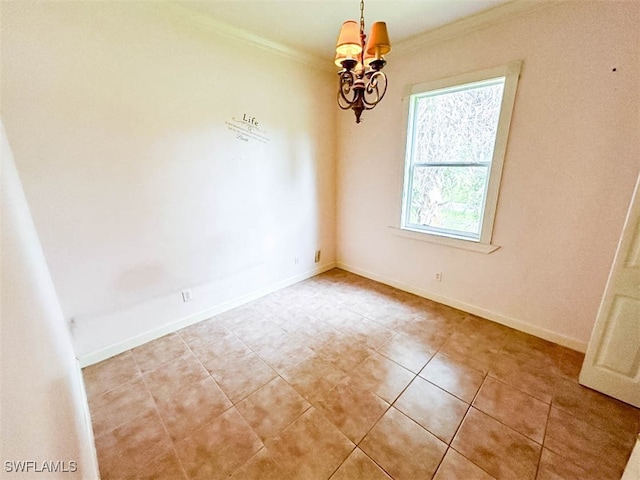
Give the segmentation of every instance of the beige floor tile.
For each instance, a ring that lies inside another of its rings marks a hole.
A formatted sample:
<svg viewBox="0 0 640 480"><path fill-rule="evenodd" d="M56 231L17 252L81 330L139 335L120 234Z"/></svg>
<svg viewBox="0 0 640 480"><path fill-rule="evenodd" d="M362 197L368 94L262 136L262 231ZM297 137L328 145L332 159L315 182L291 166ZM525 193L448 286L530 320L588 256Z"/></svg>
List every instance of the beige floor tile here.
<svg viewBox="0 0 640 480"><path fill-rule="evenodd" d="M237 404L237 409L262 440L275 436L301 416L311 405L280 377L276 377L243 400Z"/></svg>
<svg viewBox="0 0 640 480"><path fill-rule="evenodd" d="M484 471L479 467L451 448L449 448L444 458L435 475L434 480L494 480L495 478Z"/></svg>
<svg viewBox="0 0 640 480"><path fill-rule="evenodd" d="M277 372L281 373L297 365L305 359L311 356L314 352L309 348L295 340L291 335L286 334L273 342L256 350L256 353L273 369Z"/></svg>
<svg viewBox="0 0 640 480"><path fill-rule="evenodd" d="M227 364L220 368L211 372L212 376L225 393L234 404L237 403L270 381L278 375L269 367L255 354L252 353L234 362Z"/></svg>
<svg viewBox="0 0 640 480"><path fill-rule="evenodd" d="M284 327L295 341L304 345L314 351L314 352L342 336L341 332L334 328L330 325L310 316L309 319L298 325L290 327Z"/></svg>
<svg viewBox="0 0 640 480"><path fill-rule="evenodd" d="M561 375L570 379L577 381L580 372L584 361L585 354L557 345L556 348L561 351L561 355L559 369Z"/></svg>
<svg viewBox="0 0 640 480"><path fill-rule="evenodd" d="M294 300L296 296L293 288L282 291L274 292L253 302L253 307L265 316L274 319L283 316L282 313L293 308Z"/></svg>
<svg viewBox="0 0 640 480"><path fill-rule="evenodd" d="M455 330L460 328L469 329L469 328L463 324L468 321L477 318L461 310L442 304L428 300L426 302L418 302L418 305L423 305L422 308L426 314L426 318L431 321L438 323L443 328L447 328ZM483 323L487 321L480 319Z"/></svg>
<svg viewBox="0 0 640 480"><path fill-rule="evenodd" d="M212 480L225 478L246 462L264 446L253 430L234 407L232 407L212 422L195 431L189 436L175 443L177 453L182 465L190 479Z"/></svg>
<svg viewBox="0 0 640 480"><path fill-rule="evenodd" d="M184 438L205 424L210 422L232 406L231 402L210 376L190 385L174 395L164 400L157 402L157 409L169 434L174 441Z"/></svg>
<svg viewBox="0 0 640 480"><path fill-rule="evenodd" d="M529 362L518 357L507 353L502 352L495 356L489 375L550 405L554 393L559 376L556 371L543 368L530 364Z"/></svg>
<svg viewBox="0 0 640 480"><path fill-rule="evenodd" d="M517 357L523 362L528 364L534 368L543 368L548 371L552 371L559 375L562 361L563 349L556 344L540 338L515 330L509 330L506 336L506 340L502 352Z"/></svg>
<svg viewBox="0 0 640 480"><path fill-rule="evenodd" d="M533 480L536 475L536 471L542 447L531 440L472 407L465 418L451 445L457 451L478 466L495 477L499 480L506 479Z"/></svg>
<svg viewBox="0 0 640 480"><path fill-rule="evenodd" d="M114 388L106 392L101 395L92 397L89 402L94 434L96 438L112 430L118 426L132 419L155 409L155 404L142 379L138 377L129 382Z"/></svg>
<svg viewBox="0 0 640 480"><path fill-rule="evenodd" d="M358 446L395 480L412 480L432 477L446 451L446 445L419 425L394 408L392 406Z"/></svg>
<svg viewBox="0 0 640 480"><path fill-rule="evenodd" d="M414 373L419 373L435 353L435 349L432 349L404 334L398 334L393 337L381 347L377 349L377 352L404 367Z"/></svg>
<svg viewBox="0 0 640 480"><path fill-rule="evenodd" d="M396 307L386 299L382 299L375 295L371 295L369 291L369 294L359 296L359 298L349 303L349 310L383 325L397 329L402 322L398 322L399 313Z"/></svg>
<svg viewBox="0 0 640 480"><path fill-rule="evenodd" d="M294 389L310 402L314 403L323 396L348 375L342 370L328 362L318 355L315 355L307 358L294 367L285 371L281 375Z"/></svg>
<svg viewBox="0 0 640 480"><path fill-rule="evenodd" d="M218 315L214 318L231 330L243 324L251 323L257 320L264 318L264 315L251 303L233 309Z"/></svg>
<svg viewBox="0 0 640 480"><path fill-rule="evenodd" d="M396 408L426 429L445 443L450 443L467 410L469 405L438 387L417 376L394 404Z"/></svg>
<svg viewBox="0 0 640 480"><path fill-rule="evenodd" d="M488 376L473 403L474 407L540 444L543 442L549 411L549 405L531 396Z"/></svg>
<svg viewBox="0 0 640 480"><path fill-rule="evenodd" d="M435 384L466 402L471 403L482 383L485 376L481 371L471 367L465 363L440 353L434 356L420 373L420 376Z"/></svg>
<svg viewBox="0 0 640 480"><path fill-rule="evenodd" d="M83 369L83 375L88 398L99 395L141 376L141 373L130 351L121 354L98 363Z"/></svg>
<svg viewBox="0 0 640 480"><path fill-rule="evenodd" d="M356 444L361 440L374 424L389 408L389 404L373 393L363 390L354 390L344 383L340 383L320 399L315 405L327 419Z"/></svg>
<svg viewBox="0 0 640 480"><path fill-rule="evenodd" d="M182 338L177 334L169 334L138 347L130 350L138 366L143 373L153 370L162 365L168 362L190 354L189 348Z"/></svg>
<svg viewBox="0 0 640 480"><path fill-rule="evenodd" d="M381 324L366 318L362 318L356 322L348 322L340 327L335 326L347 336L351 338L353 342L362 344L374 350L381 347L394 337L395 333Z"/></svg>
<svg viewBox="0 0 640 480"><path fill-rule="evenodd" d="M633 437L625 441L619 436L598 428L564 411L552 406L544 442L544 446L553 452L588 471L590 475L616 479L621 476L633 446Z"/></svg>
<svg viewBox="0 0 640 480"><path fill-rule="evenodd" d="M101 476L102 480L119 479L132 475L139 470L141 465L145 465L162 455L170 453L173 448L170 440L157 413L153 410L135 418L96 439L96 448Z"/></svg>
<svg viewBox="0 0 640 480"><path fill-rule="evenodd" d="M347 324L362 320L364 317L356 311L344 307L339 305L329 303L328 305L324 302L319 304L319 309L313 312L313 316L340 330L341 327Z"/></svg>
<svg viewBox="0 0 640 480"><path fill-rule="evenodd" d="M453 334L440 349L438 352L443 353L449 357L457 360L462 363L468 364L473 363L473 367L480 370L484 373L490 369L494 361L495 356L501 351L502 345L502 339L494 339L491 337L485 337L480 334L473 335L471 332L461 331Z"/></svg>
<svg viewBox="0 0 640 480"><path fill-rule="evenodd" d="M449 341L454 331L454 326L451 324L429 319L422 319L405 323L400 329L401 332L409 336L420 343L426 348L433 350L438 350Z"/></svg>
<svg viewBox="0 0 640 480"><path fill-rule="evenodd" d="M228 336L232 335L231 331L224 327L217 319L213 318L195 324L180 330L178 333L189 347L193 348L201 346L209 343L216 342Z"/></svg>
<svg viewBox="0 0 640 480"><path fill-rule="evenodd" d="M148 462L134 474L127 478L127 480L187 480L186 475L173 448L169 451L164 453Z"/></svg>
<svg viewBox="0 0 640 480"><path fill-rule="evenodd" d="M553 406L569 413L595 426L616 435L621 435L625 437L631 436L640 431L640 410L620 401L580 385L575 380L561 377L558 381L553 400Z"/></svg>
<svg viewBox="0 0 640 480"><path fill-rule="evenodd" d="M603 480L602 476L593 476L586 470L581 467L570 462L566 459L554 453L546 448L543 448L542 454L538 470L538 474L535 480Z"/></svg>
<svg viewBox="0 0 640 480"><path fill-rule="evenodd" d="M471 314L460 313L465 317L460 324L459 331L464 333L467 337L472 338L475 342L491 344L497 347L505 346L508 335L515 330L497 323L489 321Z"/></svg>
<svg viewBox="0 0 640 480"><path fill-rule="evenodd" d="M290 478L277 464L265 447L264 447L257 453L246 463L234 472L229 478L231 480L289 480Z"/></svg>
<svg viewBox="0 0 640 480"><path fill-rule="evenodd" d="M244 323L231 329L236 335L236 336L253 350L256 351L263 347L271 345L283 338L287 336L286 331L275 323L271 318L263 317L249 323Z"/></svg>
<svg viewBox="0 0 640 480"><path fill-rule="evenodd" d="M320 480L327 479L347 457L356 446L316 410L313 406L291 425L277 436L267 441L266 446L279 466L294 480Z"/></svg>
<svg viewBox="0 0 640 480"><path fill-rule="evenodd" d="M324 324L323 328L319 327L314 338L309 345L317 355L318 354L323 351L330 352L335 351L341 347L349 346L353 347L356 345L349 345L345 340L345 335L339 330L328 324ZM364 345L358 345L359 349L365 353L362 359L369 355L369 349Z"/></svg>
<svg viewBox="0 0 640 480"><path fill-rule="evenodd" d="M166 363L154 370L144 373L144 379L148 389L156 401L166 400L192 384L208 377L209 374L198 359L191 353L174 360Z"/></svg>
<svg viewBox="0 0 640 480"><path fill-rule="evenodd" d="M408 385L415 376L415 374L394 362L379 354L372 352L371 356L355 367L345 382L352 388L370 391L376 394L388 403L392 404L400 394Z"/></svg>
<svg viewBox="0 0 640 480"><path fill-rule="evenodd" d="M228 365L240 361L254 352L243 342L234 335L231 334L207 343L203 342L191 348L196 356L210 373L222 369Z"/></svg>
<svg viewBox="0 0 640 480"><path fill-rule="evenodd" d="M319 348L315 350L316 355L321 356L323 360L348 373L353 371L356 367L369 357L373 352L369 347L361 344L350 342L342 335L334 341L328 342L323 345Z"/></svg>
<svg viewBox="0 0 640 480"><path fill-rule="evenodd" d="M561 357L563 348L556 344L547 340L508 327L505 332L505 350L535 351L544 352L550 356L558 359Z"/></svg>
<svg viewBox="0 0 640 480"><path fill-rule="evenodd" d="M335 473L331 476L330 480L392 480L389 476L365 454L357 447Z"/></svg>

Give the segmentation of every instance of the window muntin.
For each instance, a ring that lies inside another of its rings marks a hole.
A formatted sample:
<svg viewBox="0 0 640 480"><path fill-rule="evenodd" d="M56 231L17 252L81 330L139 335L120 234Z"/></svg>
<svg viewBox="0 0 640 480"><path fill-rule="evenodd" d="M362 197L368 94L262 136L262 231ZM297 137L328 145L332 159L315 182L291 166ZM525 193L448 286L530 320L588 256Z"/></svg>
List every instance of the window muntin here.
<svg viewBox="0 0 640 480"><path fill-rule="evenodd" d="M506 141L521 62L514 62L508 66L437 82L437 89L422 85L413 87L409 96L406 161L401 228L428 234L486 243L490 240Z"/></svg>

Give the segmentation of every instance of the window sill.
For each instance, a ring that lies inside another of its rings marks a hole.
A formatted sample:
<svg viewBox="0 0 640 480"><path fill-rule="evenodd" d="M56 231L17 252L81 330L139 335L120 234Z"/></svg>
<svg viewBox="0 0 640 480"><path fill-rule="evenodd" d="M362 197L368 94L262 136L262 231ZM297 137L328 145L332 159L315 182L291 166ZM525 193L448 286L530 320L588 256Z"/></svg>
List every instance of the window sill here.
<svg viewBox="0 0 640 480"><path fill-rule="evenodd" d="M467 250L487 254L489 254L500 248L500 246L475 242L461 239L436 235L403 229L395 227L389 226L389 230L395 235L406 238L421 241Z"/></svg>

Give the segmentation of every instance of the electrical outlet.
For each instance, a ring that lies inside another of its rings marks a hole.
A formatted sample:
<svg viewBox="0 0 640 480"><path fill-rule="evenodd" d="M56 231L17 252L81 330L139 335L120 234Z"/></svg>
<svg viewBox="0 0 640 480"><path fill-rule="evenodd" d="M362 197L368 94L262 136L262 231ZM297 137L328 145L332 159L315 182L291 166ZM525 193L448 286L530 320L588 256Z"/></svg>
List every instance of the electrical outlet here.
<svg viewBox="0 0 640 480"><path fill-rule="evenodd" d="M442 272L436 272L435 275L435 281L437 282L441 282L442 278Z"/></svg>
<svg viewBox="0 0 640 480"><path fill-rule="evenodd" d="M192 300L193 298L192 293L193 292L189 289L182 291L182 296L183 302L188 302Z"/></svg>
<svg viewBox="0 0 640 480"><path fill-rule="evenodd" d="M321 250L317 250L315 254L315 263L319 263L321 258Z"/></svg>

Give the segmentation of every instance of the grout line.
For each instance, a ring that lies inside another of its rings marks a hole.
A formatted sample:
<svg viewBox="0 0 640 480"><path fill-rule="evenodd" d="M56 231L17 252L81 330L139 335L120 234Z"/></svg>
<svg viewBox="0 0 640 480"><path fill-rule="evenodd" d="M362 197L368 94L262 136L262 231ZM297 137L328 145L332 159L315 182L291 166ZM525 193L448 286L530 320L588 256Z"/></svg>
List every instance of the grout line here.
<svg viewBox="0 0 640 480"><path fill-rule="evenodd" d="M473 399L466 405L468 405L464 415L462 419L458 425L448 445L450 447L452 443L453 443L459 432L472 407L473 403L477 397L479 392L484 384L484 382L486 378L486 375L485 378L480 386L476 392Z"/></svg>
<svg viewBox="0 0 640 480"><path fill-rule="evenodd" d="M227 394L218 383L215 379L212 374L203 363L199 356L195 353L191 347L185 340L181 335L180 337L189 350L194 356L199 363L207 373L209 377L220 390L223 394L229 401L229 403L233 406L235 405L231 400ZM222 411L220 415L227 411L230 407Z"/></svg>
<svg viewBox="0 0 640 480"><path fill-rule="evenodd" d="M390 477L391 480L394 478L391 474L391 473L386 470L383 466L379 464L370 456L363 450L358 447L355 447L358 449L368 458L381 470Z"/></svg>
<svg viewBox="0 0 640 480"><path fill-rule="evenodd" d="M360 446L381 421L389 412L391 408L395 408L400 413L434 437L441 441L438 437L411 417L395 407L399 399L416 380L419 376L421 380L423 380L462 401L467 405L466 410L449 441L446 445L445 451L432 475L437 475L449 450L454 450L475 465L477 465L451 446L459 434L463 424L468 417L472 409L475 409L488 417L518 434L540 446L540 452L536 466L536 474L540 473L542 454L547 438L550 421L550 415L553 409L558 407L554 405L554 401L556 392L559 387L556 382L551 398L551 402L547 403L541 400L530 393L495 376L492 372L497 355L504 354L507 343L502 341L492 354L486 373L469 366L461 362L459 362L457 358L446 353L443 348L452 341L454 335L458 332L464 332L465 320L467 317L461 321L456 323L450 328L446 329L447 336L431 354L428 360L417 373L408 369L403 365L379 351L391 342L396 336L401 334L411 338L414 336L395 327L391 328L378 316L378 321L370 317L371 313L365 315L359 307L365 300L360 299L356 302L349 303L349 298L344 299L340 298L335 305L340 308L358 315L353 319L357 322L360 318L374 323L393 333L393 335L385 342L376 348L372 348L365 344L361 345L369 354L354 364L349 371L339 369L348 376L344 378L348 378L353 375L352 371L372 357L374 353L408 371L414 376L393 400L389 403L374 391L368 391L384 401L387 405L383 412L360 439L357 443L353 442L355 446L336 468L332 473L332 475L341 468L349 457L358 449L368 458L383 471L387 473L386 470L362 450ZM547 405L547 415L541 444L518 431L477 407L474 406L474 402L478 399L480 393L487 383L488 378L514 389L534 399ZM235 402L231 401L227 394L218 383L199 357L180 333L180 330L168 335L176 334L191 355L196 358L197 362L207 373L208 377L212 379L217 387L222 391L224 395L230 402L231 406L220 413L216 418L228 411L229 409L234 408L240 403L276 379L279 378L309 405L298 415L283 429L271 438L275 437L279 435L306 414L313 408L326 420L330 423L347 438L345 434L330 421L320 409L316 407L315 403L308 399L287 381L283 376L285 372L294 368L313 357L318 355L318 351L313 348L309 347L309 343L296 338L296 342L302 346L309 349L312 353L281 372L272 367L270 362L265 359L258 353L258 349L252 347L239 336L235 331L244 324L242 323L241 312L236 316L231 317L226 321L238 323L233 325L233 329L216 316L210 317L217 321L226 331L248 349L249 353L242 357L243 360L253 354L276 375L270 380ZM469 403L448 391L444 388L419 375L433 360L439 353L457 363L462 363L467 367L475 371L482 373L483 377L479 387L476 391ZM171 443L174 454L175 454L182 472L186 475L186 470L178 454L176 447L176 443L170 435L165 422L160 413L158 406L158 402L151 393L147 380L147 374L181 358L184 354L157 365L152 369L145 372L142 371L139 361L133 352L134 348L122 353L128 353L133 361L136 368L137 374L132 378L127 381L99 394L100 396L140 378L142 378L144 387L147 393L151 398L153 402L153 409L160 420L162 426ZM334 324L317 316L318 308L312 312L306 311L302 305L297 303L288 310L294 311L298 311L302 314L320 322L323 327L333 329L341 335L349 335L349 328L340 329L334 326ZM388 289L379 290L370 288L375 282L367 280L364 284L360 283L356 284L357 290L368 289L376 296L382 296L386 298L386 301L397 301L404 304L407 300L402 298L397 299L390 294ZM273 321L274 317L266 315L258 309L254 309L254 313L259 314L251 320L246 325L250 326L257 322L265 320L277 327L287 335L290 335L297 329L287 330L280 324ZM559 410L576 419L602 432L609 433L608 431L601 428L584 419L570 411L560 408ZM329 277L330 286L335 288L329 288L325 290L331 294L338 291L346 285L352 285L352 283L341 280L331 282L331 278ZM303 297L307 300L311 298L316 298L320 300L322 305L328 305L331 301L330 295L325 296L319 294L309 295L307 291L304 295L299 295L295 298ZM246 461L234 471L246 464L252 459L261 451L266 448L265 444L255 430L252 429L260 439L263 446ZM306 284L312 288L324 288L328 286L321 284L314 286L313 278L311 278L299 283ZM203 378L177 391L172 393L172 396L180 392L194 384L204 380ZM145 466L150 465L162 455L162 453L157 457L143 464ZM560 456L568 462L580 468L583 468L561 455ZM329 392L333 391L340 382L329 389ZM465 358L472 359L472 355L463 355ZM399 315L398 318L404 318L404 315ZM438 326L445 328L439 322ZM282 470L288 475L287 471L283 468ZM304 322L299 326L304 327ZM394 287L391 291L397 291ZM288 307L276 307L286 309ZM289 325L295 326L295 322ZM483 468L478 466L481 470L485 471ZM199 431L200 427L194 430ZM193 435L190 431L188 435ZM251 303L246 305L250 307ZM410 317L407 321L411 321ZM245 417L240 414L243 419ZM431 353L431 346L429 350ZM114 427L117 428L121 425Z"/></svg>
<svg viewBox="0 0 640 480"><path fill-rule="evenodd" d="M354 447L342 461L330 474L330 475L326 478L331 479L335 473L339 470L358 447L354 443Z"/></svg>
<svg viewBox="0 0 640 480"><path fill-rule="evenodd" d="M461 452L459 451L454 447L449 447L451 448L449 449L454 451L461 456L471 463L479 469L486 473L487 475L493 479L497 479L497 477L493 474L489 472L485 469L470 459ZM536 478L538 477L533 477Z"/></svg>
<svg viewBox="0 0 640 480"><path fill-rule="evenodd" d="M447 454L452 448L448 443L444 453L432 475L431 479L435 478L442 465Z"/></svg>
<svg viewBox="0 0 640 480"><path fill-rule="evenodd" d="M167 437L171 445L171 448L175 454L179 464L180 468L185 475L185 479L189 477L186 473L186 470L179 455L175 444L175 440L173 439L159 410L158 405L158 401L152 394L147 383L144 373L141 373L144 386L147 393L151 398L154 406L154 410ZM151 464L151 461L144 463L144 467ZM136 470L136 474L141 471L143 467L142 468ZM134 359L137 365L137 361L134 355ZM161 454L153 459L156 460ZM151 446L146 450L148 450L153 446ZM141 371L139 364L138 367Z"/></svg>
<svg viewBox="0 0 640 480"><path fill-rule="evenodd" d="M550 404L548 409L543 436L540 453L540 456L537 463L536 472L536 478L540 471L540 467L542 458L543 450L544 452L548 428L550 420L552 404L553 404L553 398Z"/></svg>

